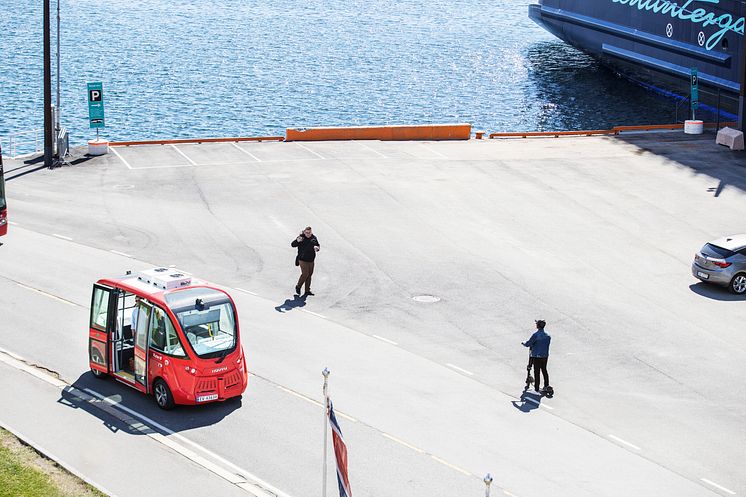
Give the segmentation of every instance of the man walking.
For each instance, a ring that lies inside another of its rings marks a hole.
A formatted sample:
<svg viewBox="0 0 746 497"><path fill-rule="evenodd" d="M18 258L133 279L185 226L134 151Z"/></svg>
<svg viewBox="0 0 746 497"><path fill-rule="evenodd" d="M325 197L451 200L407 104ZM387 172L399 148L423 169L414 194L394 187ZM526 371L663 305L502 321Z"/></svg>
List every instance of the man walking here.
<svg viewBox="0 0 746 497"><path fill-rule="evenodd" d="M300 295L301 291L301 286L305 285L305 295L315 295L311 291L311 282L316 254L321 249L317 237L312 233L312 228L308 225L299 235L296 239L291 242L291 246L298 248L297 261L301 271L300 277L295 288L296 295Z"/></svg>
<svg viewBox="0 0 746 497"><path fill-rule="evenodd" d="M536 392L546 393L551 388L549 385L549 376L547 370L547 366L551 336L545 332L544 328L546 324L544 320L535 320L537 331L525 342L521 344L530 348L530 360L533 364L534 374L534 388ZM540 383L539 371L542 373L544 380L544 389L540 391L539 387Z"/></svg>

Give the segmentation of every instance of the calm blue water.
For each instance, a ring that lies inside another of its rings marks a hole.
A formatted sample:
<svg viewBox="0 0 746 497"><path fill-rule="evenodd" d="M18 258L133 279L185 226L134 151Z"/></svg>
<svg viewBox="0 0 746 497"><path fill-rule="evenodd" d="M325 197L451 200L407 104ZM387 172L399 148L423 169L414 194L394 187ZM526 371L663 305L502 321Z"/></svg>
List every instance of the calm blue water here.
<svg viewBox="0 0 746 497"><path fill-rule="evenodd" d="M471 122L476 128L491 131L606 128L613 125L672 122L676 103L619 78L542 30L527 18L527 1L432 0L428 1L352 0L262 1L62 0L62 123L70 129L73 143L80 143L94 135L87 122L86 81L103 81L107 124L104 135L111 139L129 139L283 134L285 127L298 126ZM4 14L0 22L0 136L43 126L42 12L40 0L2 0ZM54 26L57 3L52 0Z"/></svg>

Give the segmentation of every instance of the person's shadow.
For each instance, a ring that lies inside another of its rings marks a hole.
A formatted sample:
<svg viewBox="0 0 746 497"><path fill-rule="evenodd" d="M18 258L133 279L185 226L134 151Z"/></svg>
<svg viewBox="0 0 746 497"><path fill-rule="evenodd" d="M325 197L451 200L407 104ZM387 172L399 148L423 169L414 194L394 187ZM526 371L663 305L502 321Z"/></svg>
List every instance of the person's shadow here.
<svg viewBox="0 0 746 497"><path fill-rule="evenodd" d="M295 295L292 300L290 299L286 299L285 302L274 308L278 312L284 313L292 310L296 308L302 307L306 305L306 295L301 296Z"/></svg>
<svg viewBox="0 0 746 497"><path fill-rule="evenodd" d="M540 407L542 395L531 390L524 390L519 400L510 401L514 407L523 412L527 413Z"/></svg>

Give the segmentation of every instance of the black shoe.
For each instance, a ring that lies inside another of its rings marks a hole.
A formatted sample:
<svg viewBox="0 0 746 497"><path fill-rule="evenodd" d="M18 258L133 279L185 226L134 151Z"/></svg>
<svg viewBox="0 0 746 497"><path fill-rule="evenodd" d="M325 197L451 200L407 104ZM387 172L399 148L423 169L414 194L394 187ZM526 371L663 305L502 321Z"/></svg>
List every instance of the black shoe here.
<svg viewBox="0 0 746 497"><path fill-rule="evenodd" d="M296 286L295 289L295 293L296 295L300 295L301 293L300 286Z"/></svg>
<svg viewBox="0 0 746 497"><path fill-rule="evenodd" d="M315 294L309 290L305 292L305 295L312 296L316 295Z"/></svg>

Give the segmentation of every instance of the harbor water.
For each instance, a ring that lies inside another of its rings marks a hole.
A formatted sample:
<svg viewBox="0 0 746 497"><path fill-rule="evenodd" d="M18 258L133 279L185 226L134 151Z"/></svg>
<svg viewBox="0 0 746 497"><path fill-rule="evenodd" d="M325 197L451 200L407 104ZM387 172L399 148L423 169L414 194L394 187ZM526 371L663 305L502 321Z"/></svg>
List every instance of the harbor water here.
<svg viewBox="0 0 746 497"><path fill-rule="evenodd" d="M71 142L78 145L96 134L88 126L86 82L103 82L106 118L105 136L112 140L284 134L285 127L466 122L487 131L598 129L620 124L672 123L678 102L622 79L588 57L552 37L527 17L529 1L381 0L318 0L275 2L244 0L167 2L163 0L61 0L61 122L71 131ZM0 136L43 126L43 89L42 1L3 0L5 14L0 21ZM52 0L52 25L56 26L56 1Z"/></svg>

